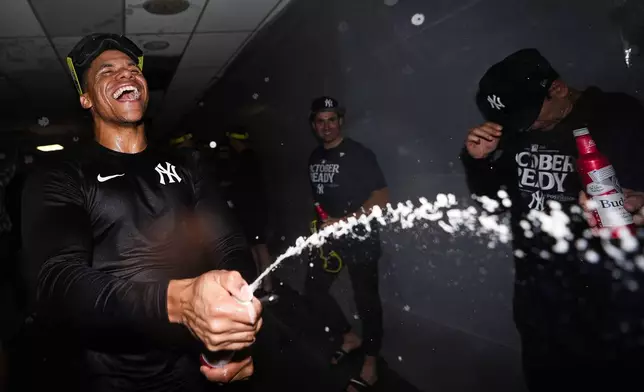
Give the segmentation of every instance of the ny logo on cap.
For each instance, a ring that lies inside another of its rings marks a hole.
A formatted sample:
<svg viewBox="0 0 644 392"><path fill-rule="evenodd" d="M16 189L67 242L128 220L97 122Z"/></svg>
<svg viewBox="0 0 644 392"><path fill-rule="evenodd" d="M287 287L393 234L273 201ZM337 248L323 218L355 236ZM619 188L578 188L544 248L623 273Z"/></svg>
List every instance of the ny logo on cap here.
<svg viewBox="0 0 644 392"><path fill-rule="evenodd" d="M325 107L328 108L333 108L334 106L333 104L333 100L331 99L326 99L325 102Z"/></svg>
<svg viewBox="0 0 644 392"><path fill-rule="evenodd" d="M505 106L501 101L500 98L495 95L491 96L488 96L487 99L493 109L499 110L506 107Z"/></svg>

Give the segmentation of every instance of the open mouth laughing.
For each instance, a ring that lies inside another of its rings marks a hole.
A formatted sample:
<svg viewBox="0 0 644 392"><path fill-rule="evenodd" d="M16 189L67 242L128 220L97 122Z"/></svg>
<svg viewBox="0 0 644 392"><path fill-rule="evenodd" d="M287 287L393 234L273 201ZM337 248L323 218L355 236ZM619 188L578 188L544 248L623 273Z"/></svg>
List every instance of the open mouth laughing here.
<svg viewBox="0 0 644 392"><path fill-rule="evenodd" d="M112 98L120 102L132 102L140 100L141 96L140 89L136 85L132 84L128 84L122 86L112 93Z"/></svg>

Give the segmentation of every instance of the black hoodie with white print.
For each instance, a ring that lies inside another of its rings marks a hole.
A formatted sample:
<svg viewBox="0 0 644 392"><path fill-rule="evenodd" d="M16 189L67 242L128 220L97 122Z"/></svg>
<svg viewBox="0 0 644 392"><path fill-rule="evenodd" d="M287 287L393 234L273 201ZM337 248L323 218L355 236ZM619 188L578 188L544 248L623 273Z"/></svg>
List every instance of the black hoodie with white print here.
<svg viewBox="0 0 644 392"><path fill-rule="evenodd" d="M525 132L503 138L498 150L485 159L473 159L464 148L461 155L471 193L498 199L498 190L506 190L512 203L505 211L510 213L515 261L514 319L520 331L535 331L540 334L555 330L567 344L584 346L588 339L610 336L616 329L624 329L623 324L644 320L644 289L644 272L628 259L620 268L606 253L597 239L583 237L588 227L578 205L579 192L583 189L576 167L577 150L573 134L575 129L588 128L599 149L614 167L622 188L644 191L644 109L638 100L623 93L607 93L592 87L584 91L569 115L552 130ZM555 246L557 241L527 218L532 209L549 213L554 200L570 218L569 228L577 240L568 243L568 249Z"/></svg>

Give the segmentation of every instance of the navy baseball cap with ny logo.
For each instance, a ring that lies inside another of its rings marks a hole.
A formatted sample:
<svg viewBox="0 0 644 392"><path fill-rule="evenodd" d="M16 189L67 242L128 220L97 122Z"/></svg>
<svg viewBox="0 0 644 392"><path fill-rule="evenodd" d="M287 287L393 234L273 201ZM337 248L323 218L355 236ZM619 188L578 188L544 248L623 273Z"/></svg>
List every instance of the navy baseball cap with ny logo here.
<svg viewBox="0 0 644 392"><path fill-rule="evenodd" d="M340 107L340 106L337 100L331 97L327 96L322 96L314 99L311 105L310 112L312 116L320 112L329 111L333 111L337 113L341 116L344 115L344 109Z"/></svg>
<svg viewBox="0 0 644 392"><path fill-rule="evenodd" d="M512 54L488 69L480 81L476 99L477 106L487 121L495 122L503 126L506 131L513 132L521 132L529 129L537 119L549 90L552 84L559 76L546 59L535 49L522 49Z"/></svg>

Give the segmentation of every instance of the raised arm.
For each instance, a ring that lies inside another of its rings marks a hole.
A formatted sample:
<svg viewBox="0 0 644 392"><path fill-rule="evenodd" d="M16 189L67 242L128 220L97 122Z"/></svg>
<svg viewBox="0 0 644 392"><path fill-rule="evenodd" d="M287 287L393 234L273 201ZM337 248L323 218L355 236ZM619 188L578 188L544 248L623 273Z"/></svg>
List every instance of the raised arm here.
<svg viewBox="0 0 644 392"><path fill-rule="evenodd" d="M503 129L499 124L487 122L469 130L464 146L459 155L465 171L466 180L470 193L479 197L484 196L494 199L498 199L498 191L504 188L510 175L507 170L508 166L507 161L508 157L504 155L501 139ZM504 212L506 208L499 208L494 212L499 213Z"/></svg>
<svg viewBox="0 0 644 392"><path fill-rule="evenodd" d="M464 148L461 152L460 156L464 169L468 187L471 193L480 196L496 197L498 192L505 184L506 179L502 172L498 167L498 163L490 158L486 158L476 159L471 157Z"/></svg>

